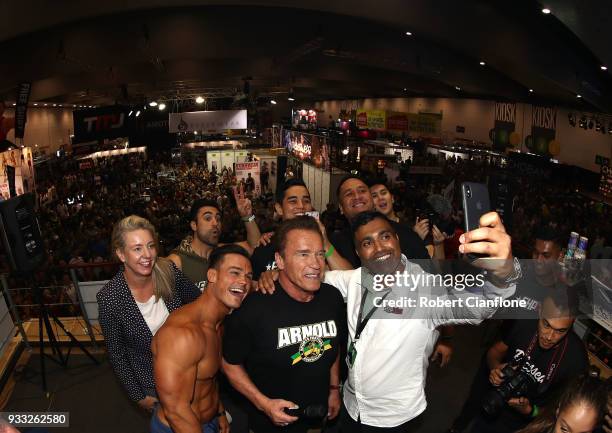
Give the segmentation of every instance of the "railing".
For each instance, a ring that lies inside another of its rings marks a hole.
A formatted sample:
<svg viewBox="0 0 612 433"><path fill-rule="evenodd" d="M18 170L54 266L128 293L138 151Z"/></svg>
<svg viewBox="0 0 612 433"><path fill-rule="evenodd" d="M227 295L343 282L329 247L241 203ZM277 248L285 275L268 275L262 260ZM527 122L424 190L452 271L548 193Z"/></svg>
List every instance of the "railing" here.
<svg viewBox="0 0 612 433"><path fill-rule="evenodd" d="M66 281L62 284L42 286L37 287L38 295L32 287L10 287L5 274L0 275L0 281L6 303L6 312L3 316L2 299L0 299L0 343L9 325L5 325L5 317L12 317L11 325L13 332L9 332L4 342L15 334L14 327L16 327L27 347L30 348L34 338L40 338L40 328L31 326L32 322L40 317L39 295L48 312L61 320L64 325L77 339L85 337L90 340L92 344L97 345L96 336L100 336L101 332L98 321L98 307L96 297L97 293L117 270L118 263L105 263L79 264L63 266L60 268L70 273L70 281ZM53 330L59 341L64 341L65 333L52 321ZM43 334L43 339L49 338ZM105 279L96 279L101 277Z"/></svg>

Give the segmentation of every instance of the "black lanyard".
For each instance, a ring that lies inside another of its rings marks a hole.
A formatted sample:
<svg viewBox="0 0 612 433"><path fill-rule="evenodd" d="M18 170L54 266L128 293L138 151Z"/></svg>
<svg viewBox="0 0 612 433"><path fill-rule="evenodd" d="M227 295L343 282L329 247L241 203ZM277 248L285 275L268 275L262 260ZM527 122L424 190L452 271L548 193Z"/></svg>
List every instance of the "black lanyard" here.
<svg viewBox="0 0 612 433"><path fill-rule="evenodd" d="M375 312L379 307L375 306L370 310L366 316L362 320L362 316L368 291L367 289L363 289L362 294L362 298L358 315L358 319L354 339L353 341L357 341L360 337L361 334L369 320ZM381 298L381 302L391 293L391 289Z"/></svg>
<svg viewBox="0 0 612 433"><path fill-rule="evenodd" d="M545 378L545 382L550 382L554 375L563 358L567 348L568 340L567 334L564 338L563 343L557 345L553 354L549 362ZM535 334L532 338L526 352L527 357L531 360L531 353L535 350L538 339L538 334L537 330Z"/></svg>

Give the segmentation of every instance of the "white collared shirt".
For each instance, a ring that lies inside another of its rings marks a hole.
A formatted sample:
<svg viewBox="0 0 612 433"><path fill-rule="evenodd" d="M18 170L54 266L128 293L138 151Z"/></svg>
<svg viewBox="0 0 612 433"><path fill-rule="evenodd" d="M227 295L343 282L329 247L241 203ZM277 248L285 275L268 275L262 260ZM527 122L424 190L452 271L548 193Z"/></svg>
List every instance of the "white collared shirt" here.
<svg viewBox="0 0 612 433"><path fill-rule="evenodd" d="M447 324L476 324L494 313L496 309L486 309L459 307L436 308L419 309L418 318L404 318L415 311L405 308L385 312L382 308L369 320L355 345L357 353L353 366L349 368L348 379L344 387L344 403L351 417L369 426L388 428L400 425L414 418L423 412L427 405L424 389L429 357L433 350L437 337L436 327ZM361 280L363 268L346 271L327 271L324 282L334 286L340 291L347 303L348 337L351 341L355 335L362 296ZM417 287L416 291L425 296L451 299L466 296L477 296L484 299L496 297L508 298L514 294L515 285L502 289L498 288L486 281L480 294L466 293L450 295L445 287ZM409 261L402 254L402 260L408 272L424 273L421 267ZM393 298L393 288L389 299Z"/></svg>

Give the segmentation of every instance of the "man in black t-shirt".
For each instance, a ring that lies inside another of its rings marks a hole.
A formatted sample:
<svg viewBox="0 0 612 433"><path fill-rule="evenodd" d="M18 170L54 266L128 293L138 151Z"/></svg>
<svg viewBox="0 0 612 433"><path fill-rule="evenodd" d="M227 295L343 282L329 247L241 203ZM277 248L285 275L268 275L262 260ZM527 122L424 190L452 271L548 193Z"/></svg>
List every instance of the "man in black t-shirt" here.
<svg viewBox="0 0 612 433"><path fill-rule="evenodd" d="M277 253L275 257L279 270L279 278L274 295L252 293L243 305L226 320L223 347L223 369L233 387L247 398L246 409L249 416L249 428L255 432L303 432L312 427L305 418L290 416L284 410L298 406L302 409L318 405L332 418L337 416L341 403L339 389L339 347L344 338L346 325L343 298L336 289L321 282L325 268L325 254L322 235L316 220L307 216L300 216L284 222L277 231L275 241Z"/></svg>
<svg viewBox="0 0 612 433"><path fill-rule="evenodd" d="M486 368L481 368L474 382L468 399L483 403L490 392L504 383L506 379L501 371L507 364L520 363L517 367L530 376L533 382L532 389L527 395L510 398L496 416L487 415L483 410L474 418L470 432L481 433L493 432L498 433L513 432L524 427L547 406L567 381L588 370L588 360L583 343L572 329L576 314L577 302L571 290L550 292L542 302L539 320L516 320L500 341L490 348L486 356Z"/></svg>
<svg viewBox="0 0 612 433"><path fill-rule="evenodd" d="M368 186L362 179L356 176L348 176L340 182L337 189L338 197L341 213L347 218L349 222L356 216L362 212L374 210L374 203ZM414 233L410 227L402 225L394 221L390 221L393 228L398 235L400 242L401 252L409 259L429 259L430 257L423 242L416 233ZM347 226L343 230L330 234L330 240L342 257L349 261L354 268L360 267L361 263L356 253L351 229Z"/></svg>
<svg viewBox="0 0 612 433"><path fill-rule="evenodd" d="M292 219L303 214L314 210L309 192L303 181L296 179L290 179L282 185L276 195L275 212L285 221ZM262 273L267 271L276 270L277 266L275 258L274 242L266 245L257 247L254 252L251 259L253 267L253 280L258 281ZM323 233L326 259L331 269L350 269L350 264L339 255L331 245L324 232ZM320 228L325 229L320 224Z"/></svg>

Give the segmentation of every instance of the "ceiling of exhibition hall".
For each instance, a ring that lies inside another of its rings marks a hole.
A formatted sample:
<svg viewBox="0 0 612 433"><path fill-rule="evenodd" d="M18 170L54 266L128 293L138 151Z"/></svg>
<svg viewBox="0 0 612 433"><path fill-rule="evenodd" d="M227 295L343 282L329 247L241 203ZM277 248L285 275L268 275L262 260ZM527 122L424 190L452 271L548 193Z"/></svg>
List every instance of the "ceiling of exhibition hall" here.
<svg viewBox="0 0 612 433"><path fill-rule="evenodd" d="M526 0L389 0L369 1L347 0L311 0L307 2L280 0L256 1L106 0L102 2L21 0L0 5L0 97L14 101L17 84L25 80L33 83L31 101L82 104L140 103L155 99L178 100L200 95L213 100L240 100L246 91L250 97L272 98L286 95L301 100L418 96L487 98L551 103L612 113L612 70L602 70L600 66L612 65L612 4L606 0L548 0L541 2ZM550 15L541 13L544 7L551 9Z"/></svg>

